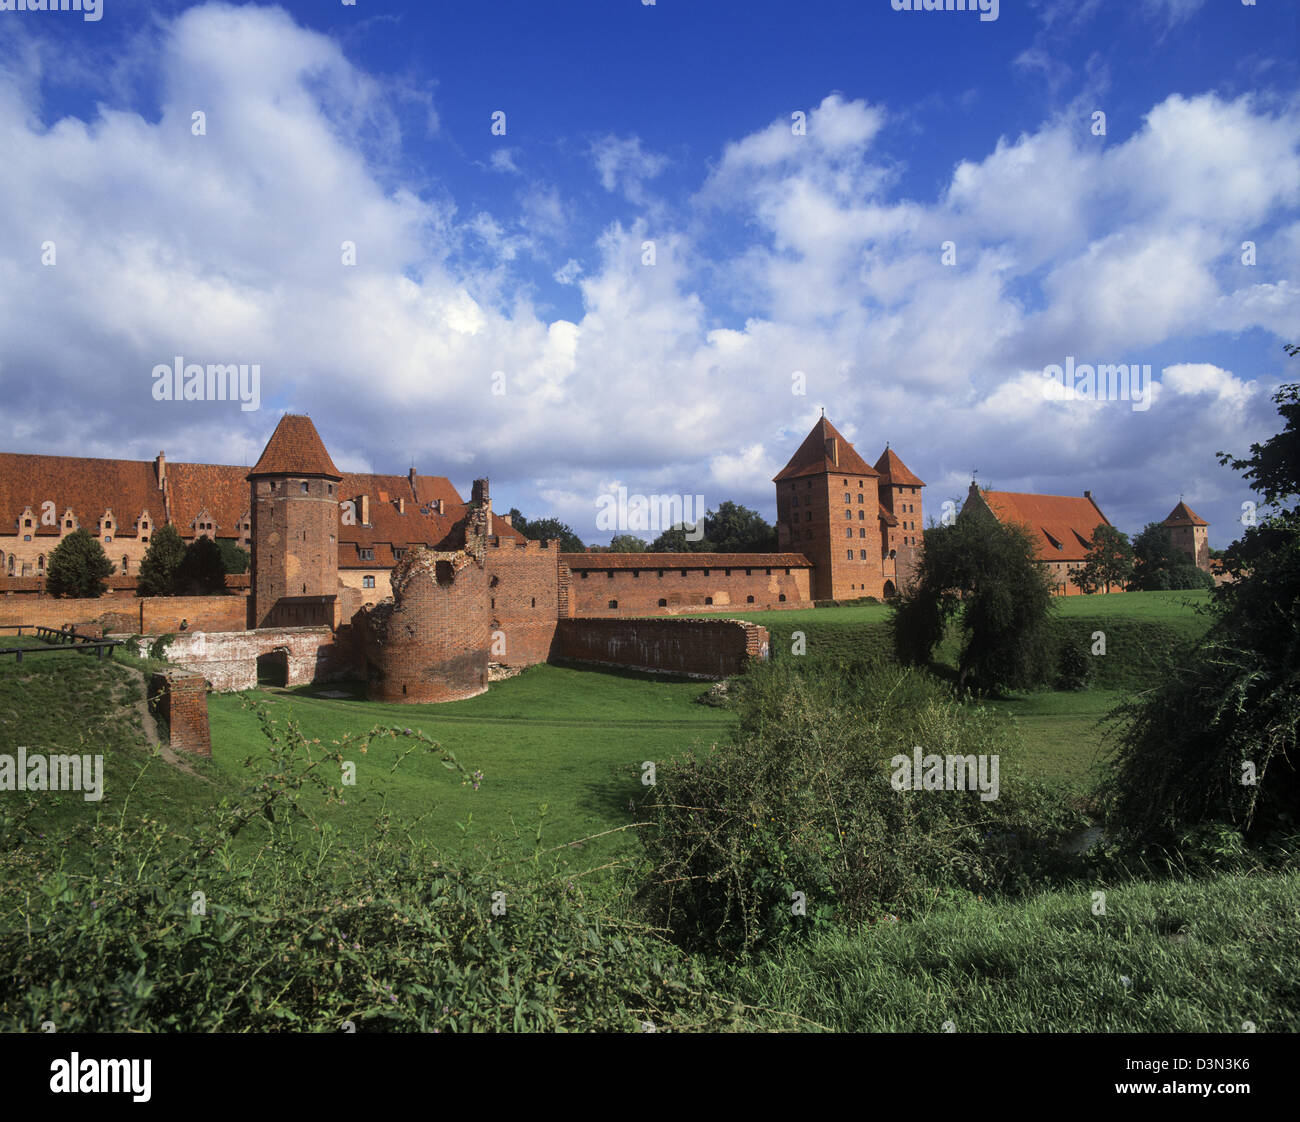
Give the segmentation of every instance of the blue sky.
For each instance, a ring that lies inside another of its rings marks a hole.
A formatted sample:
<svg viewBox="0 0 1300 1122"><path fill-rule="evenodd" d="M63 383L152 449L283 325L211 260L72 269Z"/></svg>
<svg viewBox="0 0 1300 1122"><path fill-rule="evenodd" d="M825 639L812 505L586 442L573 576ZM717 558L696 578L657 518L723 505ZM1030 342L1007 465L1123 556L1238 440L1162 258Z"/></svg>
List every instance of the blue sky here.
<svg viewBox="0 0 1300 1122"><path fill-rule="evenodd" d="M0 11L0 418L2 449L251 463L283 409L309 412L343 468L447 474L463 491L476 474L492 478L495 507L558 515L595 543L597 498L615 488L736 500L775 516L771 482L822 408L871 461L888 441L927 483L927 511L964 493L972 470L997 489L1093 494L1123 530L1163 517L1182 494L1226 545L1249 491L1214 459L1275 431L1271 391L1300 372L1280 344L1300 339L1300 56L1295 3L1225 0L1004 0L994 21L969 12L894 12L889 0L801 4L611 0L569 3L193 5L104 0L103 14ZM153 400L151 370L178 355L195 363L259 363L261 406ZM1042 371L1066 361L1150 365L1158 385L1150 404L1048 400ZM342 264L342 242L356 244L356 265Z"/></svg>

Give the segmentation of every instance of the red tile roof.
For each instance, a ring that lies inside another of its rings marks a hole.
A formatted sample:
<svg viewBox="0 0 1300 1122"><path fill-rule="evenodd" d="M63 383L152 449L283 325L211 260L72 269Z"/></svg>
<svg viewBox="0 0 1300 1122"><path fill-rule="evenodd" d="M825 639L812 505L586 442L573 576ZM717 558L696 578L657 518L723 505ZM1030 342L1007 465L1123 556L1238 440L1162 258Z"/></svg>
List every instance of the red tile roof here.
<svg viewBox="0 0 1300 1122"><path fill-rule="evenodd" d="M1202 526L1208 526L1208 522L1197 515L1181 500L1162 524L1169 527Z"/></svg>
<svg viewBox="0 0 1300 1122"><path fill-rule="evenodd" d="M40 526L43 502L53 502L59 520L71 508L79 525L96 535L100 517L111 508L114 520L114 535L134 537L136 520L147 508L153 521L164 521L164 503L152 462L0 453L0 534L33 532L33 536L59 536L59 526ZM34 525L29 532L18 525L21 514L30 506Z"/></svg>
<svg viewBox="0 0 1300 1122"><path fill-rule="evenodd" d="M885 508L883 504L878 502L878 512L880 520L884 521L886 525L895 526L899 525L899 520L889 511Z"/></svg>
<svg viewBox="0 0 1300 1122"><path fill-rule="evenodd" d="M1092 536L1098 525L1111 525L1091 498L985 491L979 494L1000 521L1020 523L1028 528L1034 541L1039 561L1083 561L1091 544Z"/></svg>
<svg viewBox="0 0 1300 1122"><path fill-rule="evenodd" d="M892 485L915 486L922 487L926 484L911 472L892 449L887 447L875 465L875 469L880 475L885 476Z"/></svg>
<svg viewBox="0 0 1300 1122"><path fill-rule="evenodd" d="M811 568L812 564L804 555L795 553L754 554L750 553L649 553L561 553L561 560L573 570L635 569L640 570L676 569L797 568Z"/></svg>
<svg viewBox="0 0 1300 1122"><path fill-rule="evenodd" d="M825 473L841 473L847 475L876 476L877 472L860 457L851 443L844 438L823 415L818 421L788 463L774 478L774 483L793 478ZM835 441L838 454L838 462L832 460L830 441Z"/></svg>
<svg viewBox="0 0 1300 1122"><path fill-rule="evenodd" d="M341 477L310 418L303 415L285 414L277 425L257 463L247 475L251 476L286 474L320 476L337 479Z"/></svg>

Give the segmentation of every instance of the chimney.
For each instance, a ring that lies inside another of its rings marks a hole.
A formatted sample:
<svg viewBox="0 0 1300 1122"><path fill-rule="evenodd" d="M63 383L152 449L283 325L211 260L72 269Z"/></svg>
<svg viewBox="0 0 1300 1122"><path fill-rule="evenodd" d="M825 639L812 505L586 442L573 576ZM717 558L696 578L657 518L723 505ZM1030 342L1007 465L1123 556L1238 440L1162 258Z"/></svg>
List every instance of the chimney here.
<svg viewBox="0 0 1300 1122"><path fill-rule="evenodd" d="M404 508L405 502L404 497L399 496L397 500L397 507L399 514L404 514Z"/></svg>
<svg viewBox="0 0 1300 1122"><path fill-rule="evenodd" d="M165 490L166 470L165 453L161 449L155 460L155 469L158 485L160 490Z"/></svg>
<svg viewBox="0 0 1300 1122"><path fill-rule="evenodd" d="M512 515L508 514L498 516L508 526L512 526Z"/></svg>
<svg viewBox="0 0 1300 1122"><path fill-rule="evenodd" d="M364 526L370 526L370 516L369 497L367 493L360 496L359 502L361 517L361 524Z"/></svg>
<svg viewBox="0 0 1300 1122"><path fill-rule="evenodd" d="M417 474L415 466L413 464L409 470L408 477L409 483L411 488L413 497L418 499L417 486Z"/></svg>
<svg viewBox="0 0 1300 1122"><path fill-rule="evenodd" d="M433 505L437 513L441 516L444 512L444 503L443 499L439 498L434 500Z"/></svg>
<svg viewBox="0 0 1300 1122"><path fill-rule="evenodd" d="M1084 497L1091 500L1092 496L1091 490L1084 490Z"/></svg>
<svg viewBox="0 0 1300 1122"><path fill-rule="evenodd" d="M832 464L838 467L838 440L835 438L830 438L826 440L826 455L831 460Z"/></svg>

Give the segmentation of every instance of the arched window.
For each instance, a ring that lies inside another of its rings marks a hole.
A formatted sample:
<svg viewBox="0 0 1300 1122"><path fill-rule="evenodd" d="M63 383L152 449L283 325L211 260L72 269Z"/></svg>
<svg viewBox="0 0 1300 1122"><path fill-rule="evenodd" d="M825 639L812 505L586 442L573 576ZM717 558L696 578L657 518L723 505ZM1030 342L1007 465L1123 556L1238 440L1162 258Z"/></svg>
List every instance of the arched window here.
<svg viewBox="0 0 1300 1122"><path fill-rule="evenodd" d="M846 504L851 503L852 499L850 493L846 492L844 494L844 500Z"/></svg>
<svg viewBox="0 0 1300 1122"><path fill-rule="evenodd" d="M865 510L858 510L858 520L864 520L865 516ZM850 512L846 512L846 517L850 517Z"/></svg>
<svg viewBox="0 0 1300 1122"><path fill-rule="evenodd" d="M864 495L860 493L857 497L857 502L860 504L864 502Z"/></svg>
<svg viewBox="0 0 1300 1122"><path fill-rule="evenodd" d="M852 510L846 510L844 515L845 519L852 519ZM861 512L858 513L861 515Z"/></svg>
<svg viewBox="0 0 1300 1122"><path fill-rule="evenodd" d="M861 538L866 538L865 527L860 527L857 535Z"/></svg>
<svg viewBox="0 0 1300 1122"><path fill-rule="evenodd" d="M797 494L792 497L792 506L797 507L799 504Z"/></svg>
<svg viewBox="0 0 1300 1122"><path fill-rule="evenodd" d="M37 557L37 569L38 573L44 572L45 566L45 559L43 553Z"/></svg>
<svg viewBox="0 0 1300 1122"><path fill-rule="evenodd" d="M121 560L121 571L123 575L127 574L129 569L129 559L127 556L123 556Z"/></svg>
<svg viewBox="0 0 1300 1122"><path fill-rule="evenodd" d="M846 538L853 538L853 532L852 527L846 527Z"/></svg>
<svg viewBox="0 0 1300 1122"><path fill-rule="evenodd" d="M754 603L754 595L748 595L746 601L748 603Z"/></svg>

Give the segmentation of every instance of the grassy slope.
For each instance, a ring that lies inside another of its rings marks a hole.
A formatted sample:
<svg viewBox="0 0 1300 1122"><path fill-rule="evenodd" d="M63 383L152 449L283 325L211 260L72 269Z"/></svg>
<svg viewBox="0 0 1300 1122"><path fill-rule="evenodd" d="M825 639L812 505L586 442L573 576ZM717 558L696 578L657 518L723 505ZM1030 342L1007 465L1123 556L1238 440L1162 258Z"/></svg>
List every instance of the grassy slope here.
<svg viewBox="0 0 1300 1122"><path fill-rule="evenodd" d="M309 737L331 740L381 724L421 730L450 749L465 768L485 774L480 790L462 786L459 776L428 756L409 755L394 774L389 769L406 741L377 740L364 757L353 751L347 758L357 760L357 798L328 812L338 826L366 826L385 793L389 811L404 819L430 814L425 826L435 840L449 842L460 837L459 822L503 832L534 835L543 803L548 807L543 840L559 845L636 820L628 814L628 800L641 798L640 767L644 760L659 761L696 743L707 744L726 734L727 712L698 704L695 699L708 688L706 683L543 665L493 685L487 693L465 701L436 705L384 705L360 700L360 686L315 686L269 696L277 719L295 719ZM245 758L265 756L267 745L253 713L235 695L211 696L209 704L216 764L233 779ZM616 852L632 844L629 834L594 842L582 859L589 864L594 853ZM327 699L312 695L346 687L357 700Z"/></svg>
<svg viewBox="0 0 1300 1122"><path fill-rule="evenodd" d="M879 925L863 935L827 934L733 972L726 983L744 1003L780 1008L832 1030L860 1032L903 1031L938 1032L950 1020L956 1032L1240 1032L1248 1020L1261 1032L1300 1031L1300 872L1265 877L1223 876L1202 881L1104 885L1106 916L1093 916L1091 888L1045 894L1024 903L989 905L976 902L905 925Z"/></svg>

